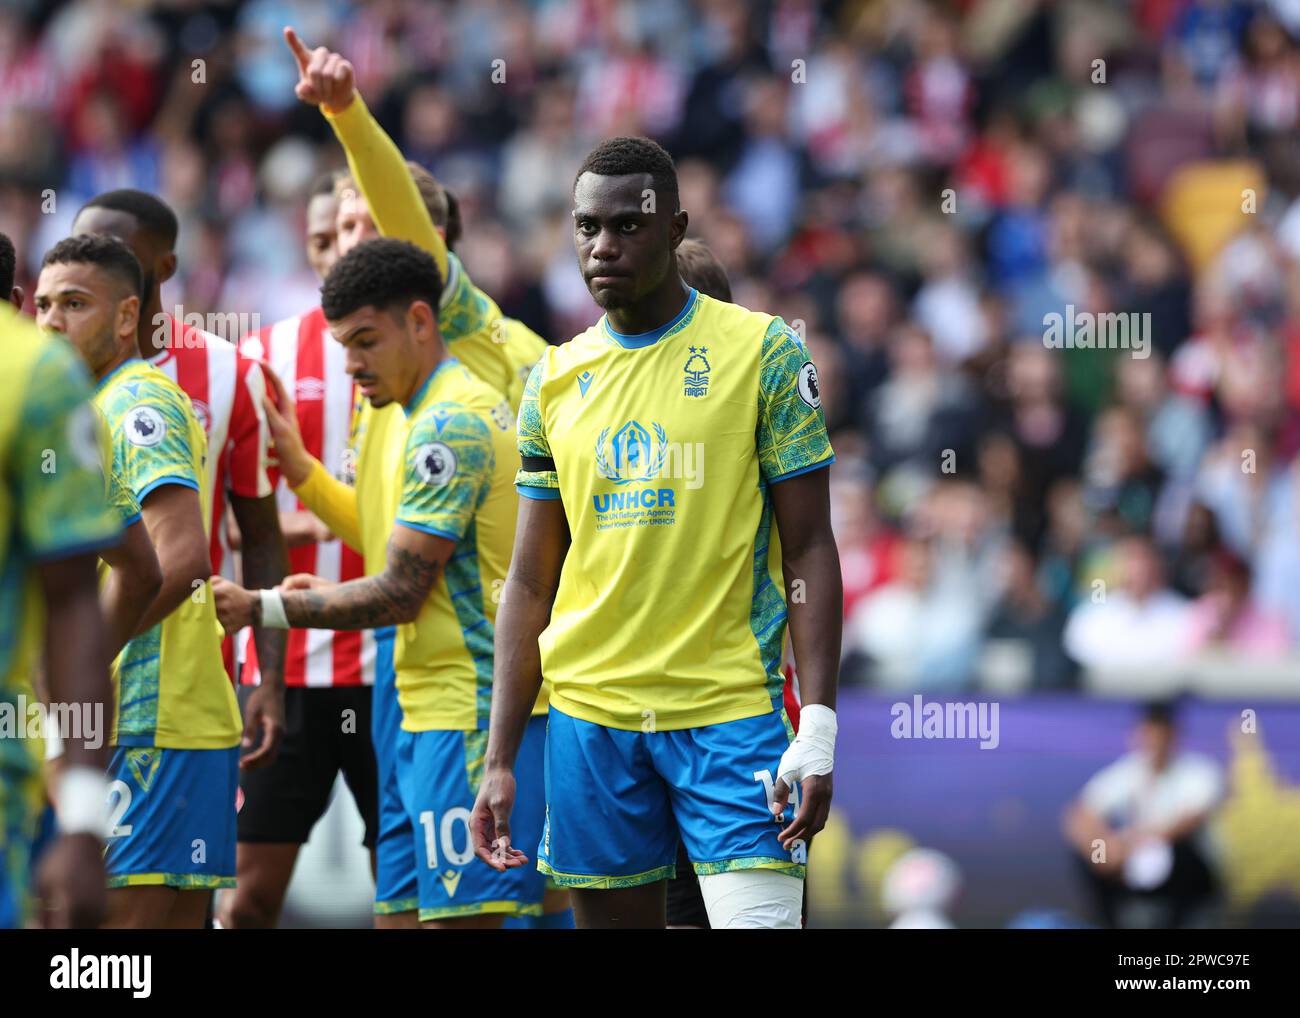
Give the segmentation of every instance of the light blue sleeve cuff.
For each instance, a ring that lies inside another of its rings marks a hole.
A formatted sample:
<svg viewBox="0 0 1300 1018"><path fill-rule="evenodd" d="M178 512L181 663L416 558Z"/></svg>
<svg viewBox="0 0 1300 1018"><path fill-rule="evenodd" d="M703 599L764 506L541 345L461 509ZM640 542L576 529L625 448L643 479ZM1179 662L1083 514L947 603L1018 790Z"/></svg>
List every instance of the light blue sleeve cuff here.
<svg viewBox="0 0 1300 1018"><path fill-rule="evenodd" d="M455 542L460 540L462 535L458 535L446 530L426 525L399 519L395 521L399 525L424 533L439 537Z"/></svg>
<svg viewBox="0 0 1300 1018"><path fill-rule="evenodd" d="M552 488L541 488L519 484L514 485L521 496L534 500L557 500L561 498L560 489Z"/></svg>
<svg viewBox="0 0 1300 1018"><path fill-rule="evenodd" d="M187 478L174 475L169 475L157 479L151 482L141 491L136 494L136 501L143 503L147 496L157 488L168 485L177 485L198 491L199 487L197 483Z"/></svg>
<svg viewBox="0 0 1300 1018"><path fill-rule="evenodd" d="M765 482L769 485L774 484L817 470L828 467L835 462L835 457L833 453L829 458L793 471L783 474L777 477L769 479Z"/></svg>

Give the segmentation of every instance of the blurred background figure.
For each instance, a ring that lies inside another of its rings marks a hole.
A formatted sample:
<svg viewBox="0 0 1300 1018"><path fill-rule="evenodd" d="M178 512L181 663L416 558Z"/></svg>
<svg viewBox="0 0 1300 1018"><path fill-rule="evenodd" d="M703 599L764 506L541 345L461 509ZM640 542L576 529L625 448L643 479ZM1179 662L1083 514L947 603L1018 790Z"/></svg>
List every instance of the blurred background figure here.
<svg viewBox="0 0 1300 1018"><path fill-rule="evenodd" d="M1184 598L1165 586L1161 562L1149 536L1137 534L1120 539L1113 548L1115 582L1109 586L1105 580L1095 579L1091 598L1073 609L1065 626L1064 641L1068 654L1086 668L1126 673L1150 666L1170 667L1188 654L1191 643L1191 607Z"/></svg>
<svg viewBox="0 0 1300 1018"><path fill-rule="evenodd" d="M890 929L953 929L956 925L948 915L958 898L961 888L961 872L952 859L938 851L926 848L915 848L908 851L886 872L882 886L882 903L885 911L894 917L890 924Z"/></svg>
<svg viewBox="0 0 1300 1018"><path fill-rule="evenodd" d="M1177 720L1169 703L1149 704L1133 732L1133 750L1092 777L1065 813L1064 828L1097 911L1108 927L1180 928L1207 924L1220 884L1210 841L1210 824L1225 790L1220 766L1203 755L1178 750Z"/></svg>

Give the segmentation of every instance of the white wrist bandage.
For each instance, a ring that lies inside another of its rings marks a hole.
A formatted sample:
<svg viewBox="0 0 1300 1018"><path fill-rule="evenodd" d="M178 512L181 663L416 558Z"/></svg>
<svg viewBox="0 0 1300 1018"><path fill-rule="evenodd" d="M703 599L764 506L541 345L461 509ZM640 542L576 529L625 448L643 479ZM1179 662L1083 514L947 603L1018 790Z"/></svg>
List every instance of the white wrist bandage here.
<svg viewBox="0 0 1300 1018"><path fill-rule="evenodd" d="M62 739L58 732L51 727L47 725L48 730L45 734L45 760L50 761L56 759L62 755L64 750Z"/></svg>
<svg viewBox="0 0 1300 1018"><path fill-rule="evenodd" d="M279 591L275 589L263 589L259 591L261 602L261 624L262 628L285 629L291 628L285 613L282 597Z"/></svg>
<svg viewBox="0 0 1300 1018"><path fill-rule="evenodd" d="M94 768L82 765L70 767L61 775L57 797L57 816L59 830L65 834L89 833L102 840L108 832L108 782L104 773Z"/></svg>
<svg viewBox="0 0 1300 1018"><path fill-rule="evenodd" d="M800 727L795 739L784 753L779 764L778 777L791 786L797 781L807 777L832 773L834 764L834 747L837 730L837 719L834 711L822 704L810 704L803 707L800 716Z"/></svg>

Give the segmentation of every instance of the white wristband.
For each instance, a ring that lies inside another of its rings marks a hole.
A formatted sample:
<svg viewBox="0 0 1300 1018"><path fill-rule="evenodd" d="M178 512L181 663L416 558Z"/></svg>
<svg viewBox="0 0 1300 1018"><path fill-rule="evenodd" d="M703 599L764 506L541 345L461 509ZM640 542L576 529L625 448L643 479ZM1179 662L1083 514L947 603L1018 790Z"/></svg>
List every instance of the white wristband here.
<svg viewBox="0 0 1300 1018"><path fill-rule="evenodd" d="M70 767L62 773L59 783L56 812L59 830L65 834L89 833L100 839L106 837L108 830L108 781L104 773L92 767L80 765Z"/></svg>
<svg viewBox="0 0 1300 1018"><path fill-rule="evenodd" d="M291 628L285 613L282 597L279 591L275 589L263 589L259 591L261 602L261 624L262 628L285 629Z"/></svg>
<svg viewBox="0 0 1300 1018"><path fill-rule="evenodd" d="M834 711L823 704L808 704L803 707L800 714L800 727L795 739L783 755L778 770L778 777L789 785L806 777L828 774L834 770L834 745L837 733L837 719Z"/></svg>
<svg viewBox="0 0 1300 1018"><path fill-rule="evenodd" d="M48 729L45 733L45 760L50 761L55 760L63 754L64 748L61 737L55 727L48 725L44 726Z"/></svg>

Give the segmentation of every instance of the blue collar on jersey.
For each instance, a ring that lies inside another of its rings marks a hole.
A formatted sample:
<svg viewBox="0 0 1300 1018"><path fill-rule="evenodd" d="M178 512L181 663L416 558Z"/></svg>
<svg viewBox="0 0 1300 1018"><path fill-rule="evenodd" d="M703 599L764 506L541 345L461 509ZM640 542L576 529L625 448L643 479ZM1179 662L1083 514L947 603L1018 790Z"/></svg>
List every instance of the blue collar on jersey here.
<svg viewBox="0 0 1300 1018"><path fill-rule="evenodd" d="M96 385L95 391L98 392L108 385L111 379L140 358L133 356L129 357L107 374L100 379Z"/></svg>
<svg viewBox="0 0 1300 1018"><path fill-rule="evenodd" d="M438 364L419 387L411 399L403 405L403 409L408 414L417 407L433 381L445 368L459 363L455 357L446 357Z"/></svg>
<svg viewBox="0 0 1300 1018"><path fill-rule="evenodd" d="M656 329L638 334L626 335L619 333L612 328L606 315L603 319L604 330L623 348L639 348L652 345L673 329L686 317L693 307L698 296L698 290L691 288L683 308L670 322Z"/></svg>

